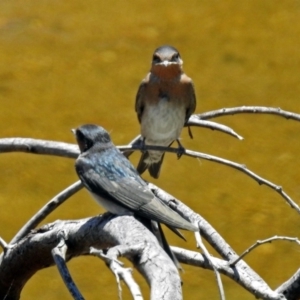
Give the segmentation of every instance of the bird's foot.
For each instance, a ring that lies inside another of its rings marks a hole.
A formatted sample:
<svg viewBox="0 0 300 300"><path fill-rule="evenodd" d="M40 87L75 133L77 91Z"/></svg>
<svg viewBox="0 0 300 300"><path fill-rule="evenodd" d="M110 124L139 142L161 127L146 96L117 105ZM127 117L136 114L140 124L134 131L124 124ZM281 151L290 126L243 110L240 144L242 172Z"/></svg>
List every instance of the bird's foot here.
<svg viewBox="0 0 300 300"><path fill-rule="evenodd" d="M145 150L145 144L146 146L145 142L145 138L144 137L140 137L137 141L135 141L133 145L139 149L140 151L144 152Z"/></svg>
<svg viewBox="0 0 300 300"><path fill-rule="evenodd" d="M185 153L185 149L180 142L179 139L176 140L178 144L177 154L177 158L180 159L183 154Z"/></svg>
<svg viewBox="0 0 300 300"><path fill-rule="evenodd" d="M140 141L140 143L141 151L144 152L145 150L145 144L146 146L145 142L145 138L143 136Z"/></svg>
<svg viewBox="0 0 300 300"><path fill-rule="evenodd" d="M188 126L188 132L191 139L193 139L193 136L190 126Z"/></svg>

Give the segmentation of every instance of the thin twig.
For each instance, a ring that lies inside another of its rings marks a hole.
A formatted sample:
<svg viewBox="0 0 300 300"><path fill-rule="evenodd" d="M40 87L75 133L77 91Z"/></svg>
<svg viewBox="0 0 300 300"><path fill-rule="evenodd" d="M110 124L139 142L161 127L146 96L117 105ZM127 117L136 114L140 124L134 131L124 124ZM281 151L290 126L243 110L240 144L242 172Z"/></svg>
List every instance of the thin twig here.
<svg viewBox="0 0 300 300"><path fill-rule="evenodd" d="M247 168L246 165L233 162L229 160L224 159L214 156L197 152L186 150L186 155L192 157L196 157L204 159L222 164L226 165L244 173L253 179L258 182L259 186L263 184L269 187L274 190L278 193L285 199L287 203L299 213L300 213L300 208L292 199L288 194L283 191L282 187L273 183L258 175L252 171Z"/></svg>
<svg viewBox="0 0 300 300"><path fill-rule="evenodd" d="M98 257L103 260L110 269L115 276L118 285L119 299L122 299L122 288L120 283L120 279L123 280L128 287L131 293L134 300L144 300L139 286L133 278L132 273L132 269L123 267L124 264L117 259L117 252L119 256L120 254L119 250L114 251L114 248L118 249L120 247L116 246L117 247L110 248L107 254L104 254L102 250L95 249L94 247L90 247L90 254ZM141 249L140 244L138 249ZM132 252L132 249L128 250ZM126 247L122 247L123 249Z"/></svg>
<svg viewBox="0 0 300 300"><path fill-rule="evenodd" d="M3 251L7 251L6 250L8 246L8 245L5 241L5 240L0 237L0 246L2 247Z"/></svg>
<svg viewBox="0 0 300 300"><path fill-rule="evenodd" d="M283 191L282 187L275 184L259 176L255 173L248 169L247 169L245 165L240 164L224 159L204 153L187 150L182 154L192 157L199 158L215 162L229 166L238 170L246 174L255 180L260 184L264 184L268 186L280 194L292 208L294 208L300 214L300 209L298 205ZM44 150L45 141L30 139L25 139L27 144L27 149L34 149L33 153L44 154L56 155L60 156L76 158L79 152L76 148L70 146L70 144L53 142L55 144L51 144L51 142L46 143L48 148ZM174 153L178 153L178 148L165 147L144 145L142 146L137 143L133 146L129 145L125 146L118 146L118 149L122 151L147 150L152 150L168 152ZM22 140L24 143L24 139L20 140L16 138L12 139L0 139L0 152L9 151L21 151L25 148L22 145ZM33 146L28 142L31 142L35 145ZM55 147L60 147L62 148L55 149ZM14 148L17 143L18 147ZM1 149L4 144L5 147ZM73 152L69 150L72 148Z"/></svg>
<svg viewBox="0 0 300 300"><path fill-rule="evenodd" d="M192 116L195 116L202 120L205 120L222 116L238 114L246 114L244 113L253 114L271 114L283 117L287 119L291 119L296 121L300 121L300 114L295 113L288 111L283 110L280 108L269 107L257 106L240 106L242 107L225 108L217 110L211 111L205 113L194 115Z"/></svg>
<svg viewBox="0 0 300 300"><path fill-rule="evenodd" d="M218 270L217 265L216 267L211 257L211 256L205 246L202 241L201 236L199 232L195 232L195 238L197 242L197 246L202 250L205 256L210 263L216 277L218 287L220 298L221 300L225 300L225 294L224 289L219 271Z"/></svg>
<svg viewBox="0 0 300 300"><path fill-rule="evenodd" d="M232 129L229 127L225 125L210 121L208 121L200 119L199 118L197 115L192 115L187 123L186 127L187 126L191 126L202 127L214 130L220 131L227 134L231 135L241 140L243 140L243 137L238 134Z"/></svg>
<svg viewBox="0 0 300 300"><path fill-rule="evenodd" d="M33 229L42 221L53 211L59 206L63 203L69 198L81 189L83 188L81 181L78 181L71 185L54 197L37 212L21 229L15 236L10 243L11 244L15 243L21 239L26 235Z"/></svg>
<svg viewBox="0 0 300 300"><path fill-rule="evenodd" d="M214 162L222 164L238 170L239 171L244 173L253 179L258 182L259 186L263 184L269 187L274 190L278 193L285 199L287 203L299 213L300 213L300 208L292 199L288 194L283 191L282 187L275 184L258 175L252 171L247 168L246 165L237 163L232 161L228 160L215 156L204 153L188 150L185 149L185 151L183 154L191 157L203 159ZM137 145L132 146L120 146L118 147L121 151L125 151L133 149L141 149L161 151L176 153L178 152L178 148L165 147L153 146L145 145L143 148Z"/></svg>
<svg viewBox="0 0 300 300"><path fill-rule="evenodd" d="M285 240L295 242L299 245L300 245L300 242L298 238L295 238L283 236L276 236L263 240L259 240L243 252L239 257L235 259L231 262L228 264L232 267L233 266L242 259L253 250L257 247L266 243L270 243L275 240Z"/></svg>

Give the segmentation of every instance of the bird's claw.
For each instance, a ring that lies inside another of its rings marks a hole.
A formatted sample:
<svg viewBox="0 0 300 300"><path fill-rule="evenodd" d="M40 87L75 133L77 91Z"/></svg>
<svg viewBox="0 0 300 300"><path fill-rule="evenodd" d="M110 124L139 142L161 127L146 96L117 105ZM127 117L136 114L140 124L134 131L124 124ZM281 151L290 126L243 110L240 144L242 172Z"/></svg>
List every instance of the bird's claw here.
<svg viewBox="0 0 300 300"><path fill-rule="evenodd" d="M141 151L144 152L145 150L145 144L146 146L145 142L145 138L142 138L140 142Z"/></svg>
<svg viewBox="0 0 300 300"><path fill-rule="evenodd" d="M137 147L138 147L139 150L143 152L145 151L145 144L146 146L145 142L145 138L142 137L136 141L135 142L133 145Z"/></svg>
<svg viewBox="0 0 300 300"><path fill-rule="evenodd" d="M177 152L177 158L180 159L181 157L185 152L185 148L181 147L178 147Z"/></svg>
<svg viewBox="0 0 300 300"><path fill-rule="evenodd" d="M185 153L185 149L182 145L178 139L177 140L178 146L177 153L177 157L179 160L184 153Z"/></svg>
<svg viewBox="0 0 300 300"><path fill-rule="evenodd" d="M191 139L193 139L193 136L190 126L188 126L188 132Z"/></svg>

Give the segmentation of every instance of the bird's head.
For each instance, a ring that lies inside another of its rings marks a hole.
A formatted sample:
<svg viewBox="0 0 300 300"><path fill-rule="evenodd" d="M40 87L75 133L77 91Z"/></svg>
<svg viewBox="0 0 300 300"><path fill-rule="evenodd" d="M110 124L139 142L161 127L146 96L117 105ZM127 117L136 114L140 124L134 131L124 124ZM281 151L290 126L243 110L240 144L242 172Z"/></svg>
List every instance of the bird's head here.
<svg viewBox="0 0 300 300"><path fill-rule="evenodd" d="M151 72L161 77L165 76L166 77L174 77L180 74L182 70L182 66L183 62L177 49L171 46L165 45L167 46L162 46L156 49L153 54Z"/></svg>
<svg viewBox="0 0 300 300"><path fill-rule="evenodd" d="M72 129L72 131L76 137L77 142L79 146L81 153L87 151L96 145L99 145L100 148L107 148L107 146L111 146L112 144L110 136L106 130L103 127L91 124L87 124L81 126L76 129Z"/></svg>

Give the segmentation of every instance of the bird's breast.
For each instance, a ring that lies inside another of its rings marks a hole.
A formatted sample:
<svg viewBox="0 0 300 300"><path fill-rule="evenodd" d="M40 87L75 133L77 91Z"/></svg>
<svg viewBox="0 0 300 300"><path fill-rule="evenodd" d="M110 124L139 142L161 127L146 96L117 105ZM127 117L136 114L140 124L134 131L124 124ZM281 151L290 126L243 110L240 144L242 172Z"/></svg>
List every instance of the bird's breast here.
<svg viewBox="0 0 300 300"><path fill-rule="evenodd" d="M142 136L146 138L146 144L159 145L163 146L163 145L167 146L179 137L183 127L184 126L186 110L184 103L182 101L178 101L178 99L174 99L166 94L161 93L157 101L149 101L145 106L142 119L141 120L141 132Z"/></svg>
<svg viewBox="0 0 300 300"><path fill-rule="evenodd" d="M90 193L92 196L100 206L101 206L107 211L117 215L123 215L134 214L130 210L120 205L114 201L100 196L94 193Z"/></svg>

